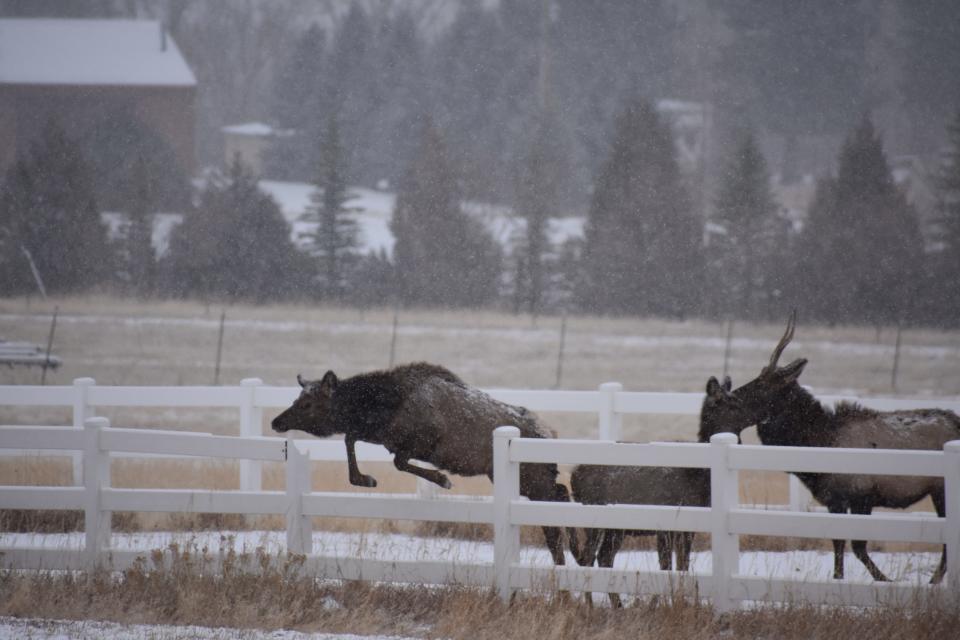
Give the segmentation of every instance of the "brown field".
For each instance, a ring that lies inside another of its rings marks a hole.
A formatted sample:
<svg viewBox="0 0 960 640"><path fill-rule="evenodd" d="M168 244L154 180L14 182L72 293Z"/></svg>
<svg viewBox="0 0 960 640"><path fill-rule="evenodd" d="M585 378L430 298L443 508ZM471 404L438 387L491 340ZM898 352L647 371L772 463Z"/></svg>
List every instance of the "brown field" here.
<svg viewBox="0 0 960 640"><path fill-rule="evenodd" d="M54 305L60 309L53 351L65 361L62 368L48 374L47 384L70 384L73 378L87 376L107 385L200 385L213 383L220 307L193 302L139 302L106 297L65 298L41 304L27 299L0 299L0 338L45 344ZM261 377L267 385L292 385L297 372L317 377L329 368L344 376L388 365L394 312L386 309L361 310L291 305L284 306L227 306L220 381L231 385L246 377ZM628 390L661 391L701 391L707 376L722 373L725 325L694 321L576 316L568 320L561 389L592 389L602 382L616 380ZM484 387L551 388L556 384L560 318L513 315L493 312L404 310L399 315L395 362L426 360L444 364L473 384ZM802 355L811 359L803 380L821 393L840 392L896 396L890 384L895 330L884 328L804 326L801 319L796 338L784 354L783 361ZM910 330L903 333L896 393L911 396L955 396L960 394L960 332ZM128 460L114 462L113 479L115 486L230 489L237 486L237 469L231 464ZM114 425L236 433L237 417L235 409L100 409ZM777 324L736 324L729 368L736 384L747 380L762 366L783 328ZM0 459L0 484L69 484L70 474L65 458ZM696 430L695 416L635 416L624 419L624 438L635 441L694 439ZM741 496L745 502L776 504L786 502L787 486L784 474L743 474ZM151 529L229 524L221 518L131 514L117 520L120 527ZM0 424L70 424L69 410L0 406ZM564 437L593 437L597 425L592 414L543 414L544 419ZM356 491L346 481L345 464L314 464L314 489ZM384 464L364 463L380 480L380 491L412 492L414 480ZM38 384L40 375L37 369L0 369L0 384ZM317 521L318 528L378 528L409 530L412 524ZM485 478L454 478L454 492L489 493L490 485ZM235 526L280 526L269 519L227 518ZM265 488L282 487L281 469L267 466ZM38 519L4 514L5 525L19 528ZM264 415L264 433L273 414ZM743 439L756 442L749 429ZM478 535L476 526L462 534ZM759 540L761 545L783 542Z"/></svg>
<svg viewBox="0 0 960 640"><path fill-rule="evenodd" d="M0 573L0 615L398 634L432 638L527 638L534 627L541 637L570 638L754 637L761 638L946 638L958 627L960 612L918 602L911 610L881 609L862 611L795 606L746 612L715 619L710 608L678 598L648 602L619 611L522 596L509 609L489 594L465 589L392 588L355 584L319 584L287 570L271 570L257 577L196 575L176 568L170 571L133 570L123 577ZM220 307L187 302L138 303L110 298L71 298L43 304L22 299L0 300L0 338L45 344L54 303L61 309L53 349L65 365L48 376L48 384L70 384L73 378L89 376L106 385L207 385L213 380ZM261 377L268 385L292 385L297 372L317 377L329 368L344 376L388 365L393 311L290 306L228 306L220 381L231 385L246 377ZM628 391L701 391L708 376L722 373L725 326L710 323L582 316L569 318L561 389L593 389L604 381L620 381ZM556 381L560 319L479 312L401 311L395 362L428 360L446 365L473 384L484 387L552 388ZM893 329L804 326L802 320L795 340L782 359L804 356L811 360L803 379L820 393L841 392L871 395L960 396L960 332L910 330L903 333L896 393L891 387ZM118 460L112 464L112 483L119 487L232 489L238 485L238 468L232 463ZM99 411L115 425L237 433L236 410L107 409ZM117 514L113 526L118 530L283 528L280 519L208 514ZM782 324L736 324L730 366L735 384L753 377L766 360ZM317 530L379 531L480 538L491 538L490 527L406 522L315 519ZM67 485L72 479L66 458L0 459L0 485ZM644 416L625 419L624 436L634 441L694 439L695 417ZM82 528L82 514L69 512L18 512L0 511L0 530L61 531ZM788 499L785 474L744 473L740 481L743 502L782 504ZM0 406L0 424L70 424L68 410ZM345 463L314 463L314 490L361 491L347 483ZM594 415L543 415L563 437L592 437L596 429ZM361 463L381 481L377 491L412 492L413 478L381 463ZM744 536L743 549L830 548L828 541ZM0 369L0 384L39 384L38 369ZM454 492L489 493L491 484L484 478L454 478ZM264 488L281 489L284 477L280 465L265 465ZM526 543L541 544L540 532L524 531ZM651 538L632 538L629 546L650 547ZM926 548L921 545L879 544L873 548ZM704 548L709 540L699 535L696 547ZM317 606L329 598L337 607ZM749 430L744 441L756 442Z"/></svg>

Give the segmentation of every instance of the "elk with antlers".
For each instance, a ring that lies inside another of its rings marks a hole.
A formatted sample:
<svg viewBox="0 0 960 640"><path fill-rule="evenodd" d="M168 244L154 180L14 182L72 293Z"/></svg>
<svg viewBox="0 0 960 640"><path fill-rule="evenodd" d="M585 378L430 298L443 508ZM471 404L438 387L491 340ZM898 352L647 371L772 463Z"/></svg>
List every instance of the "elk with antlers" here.
<svg viewBox="0 0 960 640"><path fill-rule="evenodd" d="M797 382L808 361L801 357L782 367L777 365L780 356L794 335L797 314L793 311L785 332L759 376L733 391L738 406L726 407L728 427L736 433L756 423L759 438L764 445L890 449L941 450L946 442L960 438L960 417L951 411L936 409L879 412L850 403L841 402L833 409L825 407ZM906 508L930 495L939 517L945 517L944 483L942 479L927 477L813 473L796 473L798 477L818 501L826 506L831 513L870 514L875 507ZM887 581L886 577L867 555L866 541L856 540L852 542L853 552L877 581ZM834 540L834 578L842 580L844 573L844 540ZM942 579L946 566L946 548L931 582L936 583Z"/></svg>

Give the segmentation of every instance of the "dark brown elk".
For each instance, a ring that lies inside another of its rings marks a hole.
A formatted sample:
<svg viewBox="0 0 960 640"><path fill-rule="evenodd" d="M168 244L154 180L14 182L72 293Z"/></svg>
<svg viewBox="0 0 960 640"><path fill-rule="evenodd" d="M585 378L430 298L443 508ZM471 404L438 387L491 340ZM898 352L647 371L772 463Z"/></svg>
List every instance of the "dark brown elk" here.
<svg viewBox="0 0 960 640"><path fill-rule="evenodd" d="M797 382L807 363L806 359L800 358L783 367L778 366L779 357L794 335L796 316L795 311L789 319L786 330L759 376L733 391L738 407L725 407L726 420L738 432L756 423L759 438L764 445L886 449L941 450L946 442L960 438L960 417L951 411L936 409L879 412L850 403L840 403L833 409L825 407ZM870 514L874 508L906 508L930 495L939 518L946 516L943 478L928 477L810 473L796 473L798 477L817 500L832 513ZM854 540L852 545L855 556L863 563L875 580L886 581L886 577L868 556L865 541ZM834 578L842 579L844 575L844 540L834 540ZM931 583L942 580L946 566L946 548Z"/></svg>
<svg viewBox="0 0 960 640"><path fill-rule="evenodd" d="M586 504L600 505L615 504L631 504L685 506L710 506L710 473L708 469L694 468L593 465L581 465L575 468L571 476L571 488L574 500ZM670 570L673 565L673 552L676 552L676 566L679 571L688 571L694 533L640 530L600 529L586 529L586 541L580 546L577 562L583 566L591 566L596 562L601 567L612 567L616 555L627 536L656 535L659 565L662 570ZM731 383L728 376L722 385L712 376L707 384L705 398L702 404L698 439L700 443L708 442L713 434L731 431L726 427L731 414L735 417L739 415L738 401L730 394ZM620 596L612 592L609 596L613 607L620 607Z"/></svg>
<svg viewBox="0 0 960 640"><path fill-rule="evenodd" d="M376 487L376 479L360 472L356 461L355 442L363 441L382 445L394 455L394 465L398 470L414 474L447 489L452 485L443 471L463 476L487 475L492 481L493 462L492 445L494 428L507 425L517 427L524 438L550 438L555 436L529 410L500 402L481 391L468 385L446 368L426 363L415 363L386 370L364 373L340 381L331 370L319 381L297 380L303 389L293 405L272 421L272 428L280 433L295 429L320 437L344 433L350 484L365 487ZM557 466L548 464L522 464L520 470L520 493L534 501L569 501L569 495L565 486L557 482ZM559 528L543 527L546 541L556 564L565 564ZM431 469L412 464L411 459L426 462L437 468Z"/></svg>

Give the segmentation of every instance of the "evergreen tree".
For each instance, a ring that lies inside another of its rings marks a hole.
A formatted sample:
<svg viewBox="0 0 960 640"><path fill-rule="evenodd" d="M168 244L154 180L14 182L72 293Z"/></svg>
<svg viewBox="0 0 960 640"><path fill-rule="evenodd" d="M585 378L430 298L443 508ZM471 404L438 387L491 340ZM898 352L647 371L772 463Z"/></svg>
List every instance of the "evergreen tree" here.
<svg viewBox="0 0 960 640"><path fill-rule="evenodd" d="M922 258L922 245L916 214L894 182L885 154L881 138L869 117L865 116L846 140L839 155L837 175L820 181L799 245L800 267L797 280L801 287L802 305L824 320L880 323L906 319L915 303Z"/></svg>
<svg viewBox="0 0 960 640"><path fill-rule="evenodd" d="M668 315L682 315L692 311L699 298L695 289L701 277L701 226L691 212L676 162L672 136L651 105L643 101L631 100L617 120L609 155L597 179L586 229L584 255L585 279L579 297L584 309L600 312Z"/></svg>
<svg viewBox="0 0 960 640"><path fill-rule="evenodd" d="M478 221L467 216L461 209L457 181L439 131L429 121L424 128L420 146L407 172L396 201L391 227L395 239L394 256L399 294L403 303L433 306L481 306L493 299L497 292L501 259L499 247Z"/></svg>
<svg viewBox="0 0 960 640"><path fill-rule="evenodd" d="M949 146L945 154L944 161L939 173L937 184L940 199L939 208L940 215L939 224L942 247L936 256L934 272L938 281L936 288L931 288L928 293L931 300L930 311L951 326L956 326L960 320L960 287L955 285L960 282L960 110L948 127ZM951 282L951 286L943 286Z"/></svg>
<svg viewBox="0 0 960 640"><path fill-rule="evenodd" d="M327 56L327 40L325 32L316 25L311 25L296 41L288 58L275 79L273 113L275 119L282 129L293 129L294 135L274 139L273 143L266 151L264 159L265 175L284 180L309 180L319 162L317 145L312 144L321 134L322 124L317 114L332 112L332 103L326 90L329 83L326 70Z"/></svg>
<svg viewBox="0 0 960 640"><path fill-rule="evenodd" d="M195 295L207 299L248 300L260 303L273 299L285 298L304 291L314 274L310 261L298 251L291 240L289 227L276 203L270 196L259 190L256 179L236 156L226 177L212 176L201 193L198 208L186 216L184 222L173 230L166 260L172 294L183 296Z"/></svg>
<svg viewBox="0 0 960 640"><path fill-rule="evenodd" d="M130 292L141 297L145 297L154 294L156 270L156 257L152 242L152 236L154 224L154 192L147 166L141 153L135 162L134 170L133 199L124 230L121 251L121 268Z"/></svg>
<svg viewBox="0 0 960 640"><path fill-rule="evenodd" d="M769 278L775 271L773 261L777 248L776 244L778 228L776 217L777 206L770 188L770 180L766 162L752 134L747 133L728 161L721 182L713 218L725 230L725 234L716 236L711 245L711 253L716 257L713 266L720 278L721 286L712 293L720 298L716 307L726 315L734 314L747 318L756 318L764 301L769 298L776 284Z"/></svg>
<svg viewBox="0 0 960 640"><path fill-rule="evenodd" d="M349 262L358 245L356 221L349 216L354 210L344 206L351 198L347 190L346 175L343 152L336 115L330 114L321 144L319 169L315 183L317 188L311 195L311 204L304 218L316 224L316 228L307 235L310 251L320 262L321 297L340 301L344 294L345 279Z"/></svg>
<svg viewBox="0 0 960 640"><path fill-rule="evenodd" d="M515 285L518 296L518 306L532 314L541 313L549 284L549 261L551 250L548 235L549 218L558 214L560 199L569 170L566 161L564 139L558 120L552 109L546 108L537 120L527 154L522 163L517 188L517 213L526 220L522 236L516 244L517 275Z"/></svg>
<svg viewBox="0 0 960 640"><path fill-rule="evenodd" d="M49 293L82 291L102 283L113 273L114 257L96 200L91 172L79 145L51 120L41 131L25 156L18 159L8 172L0 196L0 235L4 236L6 285L8 294L34 290L35 285L30 262L37 271Z"/></svg>

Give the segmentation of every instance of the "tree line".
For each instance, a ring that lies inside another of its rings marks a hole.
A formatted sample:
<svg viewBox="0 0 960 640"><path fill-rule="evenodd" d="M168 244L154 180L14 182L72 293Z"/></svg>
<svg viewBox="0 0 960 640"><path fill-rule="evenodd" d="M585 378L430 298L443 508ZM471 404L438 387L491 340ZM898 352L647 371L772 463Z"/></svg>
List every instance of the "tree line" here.
<svg viewBox="0 0 960 640"><path fill-rule="evenodd" d="M960 143L960 113L948 127L949 146L936 181L940 195L937 245L930 251L924 249L917 216L894 181L880 135L865 115L849 131L838 154L836 171L822 178L805 220L788 219L772 194L769 168L752 132L744 131L726 159L711 217L706 221L698 214L682 178L671 132L649 101L626 99L608 137L608 152L594 182L583 235L556 246L548 235L558 193L550 146L554 139L549 105L537 117L520 177L519 232L507 247L501 246L479 220L463 209L464 191L446 132L426 115L417 121L417 142L400 183L390 226L395 242L392 253L361 255L338 118L330 114L318 138L313 182L317 187L304 217L309 231L295 239L275 200L258 188L258 179L237 158L225 173L210 172L160 255L153 241L156 186L145 159L134 162L125 213L109 231L97 200L96 175L81 146L52 121L4 177L0 195L0 294L13 295L35 291L38 277L50 293L71 293L101 288L139 296L169 296L264 302L298 299L335 304L510 308L535 313L569 310L589 313L686 317L773 319L793 306L824 322L957 324L960 313Z"/></svg>

